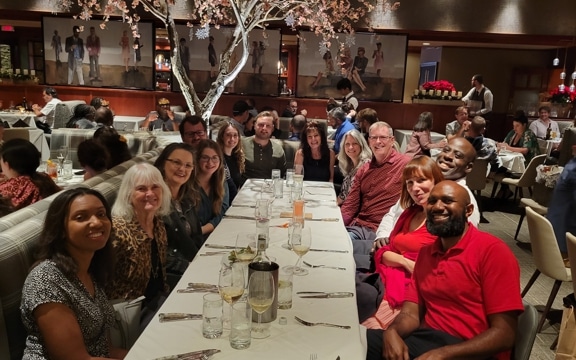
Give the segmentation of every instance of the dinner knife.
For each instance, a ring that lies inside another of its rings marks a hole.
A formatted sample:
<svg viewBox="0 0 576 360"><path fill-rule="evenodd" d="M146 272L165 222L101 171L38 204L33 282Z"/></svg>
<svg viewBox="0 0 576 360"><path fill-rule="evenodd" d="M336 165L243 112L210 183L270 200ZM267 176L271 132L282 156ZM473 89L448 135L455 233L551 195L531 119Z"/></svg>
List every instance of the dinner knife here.
<svg viewBox="0 0 576 360"><path fill-rule="evenodd" d="M178 313L159 313L159 320L161 323L166 322L185 320L201 320L202 318L202 314L179 313Z"/></svg>
<svg viewBox="0 0 576 360"><path fill-rule="evenodd" d="M196 351L182 354L172 355L156 358L153 360L197 360L204 359L213 355L221 351L217 349L208 349L206 350Z"/></svg>
<svg viewBox="0 0 576 360"><path fill-rule="evenodd" d="M351 292L297 292L298 295L302 298L345 298L352 297L355 295Z"/></svg>
<svg viewBox="0 0 576 360"><path fill-rule="evenodd" d="M318 249L312 248L308 250L310 251L321 252L325 252L342 253L349 253L349 251L347 250L340 250L322 249Z"/></svg>
<svg viewBox="0 0 576 360"><path fill-rule="evenodd" d="M205 244L205 247L217 249L229 249L234 250L235 248L235 246L226 245L212 244Z"/></svg>

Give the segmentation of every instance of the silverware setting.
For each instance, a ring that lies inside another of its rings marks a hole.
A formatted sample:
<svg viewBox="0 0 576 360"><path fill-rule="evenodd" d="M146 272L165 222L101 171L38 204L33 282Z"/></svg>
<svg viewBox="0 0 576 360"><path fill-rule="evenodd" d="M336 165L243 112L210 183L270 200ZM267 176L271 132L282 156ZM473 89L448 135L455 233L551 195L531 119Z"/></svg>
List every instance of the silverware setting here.
<svg viewBox="0 0 576 360"><path fill-rule="evenodd" d="M201 320L202 318L202 314L177 313L159 313L158 316L159 316L159 320L161 323L166 322L176 321L187 320Z"/></svg>
<svg viewBox="0 0 576 360"><path fill-rule="evenodd" d="M209 256L220 255L228 253L228 251L209 251L205 253L200 253L199 256Z"/></svg>
<svg viewBox="0 0 576 360"><path fill-rule="evenodd" d="M172 355L160 357L153 360L208 360L213 355L222 351L215 349L205 349L207 350L196 351L187 353Z"/></svg>
<svg viewBox="0 0 576 360"><path fill-rule="evenodd" d="M177 293L207 293L205 292L213 293L217 293L219 292L218 287L217 285L202 283L189 283L187 288L185 289L179 289L178 288Z"/></svg>
<svg viewBox="0 0 576 360"><path fill-rule="evenodd" d="M229 249L234 250L235 248L235 246L226 245L212 244L205 244L204 246L208 248L219 249Z"/></svg>
<svg viewBox="0 0 576 360"><path fill-rule="evenodd" d="M317 354L313 353L311 353L310 356L310 360L317 360Z"/></svg>
<svg viewBox="0 0 576 360"><path fill-rule="evenodd" d="M331 266L325 265L316 265L306 262L308 261L303 261L304 264L309 267L314 268L322 268L340 270L346 270L346 268L342 267Z"/></svg>
<svg viewBox="0 0 576 360"><path fill-rule="evenodd" d="M327 299L334 298L345 298L352 297L355 295L351 292L330 292L310 291L304 291L300 292L297 292L297 296L298 295L302 298L323 298Z"/></svg>
<svg viewBox="0 0 576 360"><path fill-rule="evenodd" d="M295 316L295 320L302 324L306 326L322 326L333 327L343 329L349 329L352 327L345 325L340 325L328 323L319 322L313 323L315 322L309 322L302 319L297 316Z"/></svg>
<svg viewBox="0 0 576 360"><path fill-rule="evenodd" d="M310 251L321 252L325 252L342 253L349 253L349 251L347 250L340 250L322 249L316 249L312 248L308 250Z"/></svg>

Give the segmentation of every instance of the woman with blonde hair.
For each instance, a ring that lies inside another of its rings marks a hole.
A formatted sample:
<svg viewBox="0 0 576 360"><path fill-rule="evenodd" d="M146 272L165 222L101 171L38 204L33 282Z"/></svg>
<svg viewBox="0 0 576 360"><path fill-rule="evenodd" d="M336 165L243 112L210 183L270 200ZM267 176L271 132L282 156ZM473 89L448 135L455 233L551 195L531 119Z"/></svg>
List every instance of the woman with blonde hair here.
<svg viewBox="0 0 576 360"><path fill-rule="evenodd" d="M225 175L223 154L217 143L212 140L204 139L198 143L195 155L195 166L192 186L196 190L193 194L193 202L200 220L202 232L205 240L220 222L229 205L229 191L228 186L225 180Z"/></svg>
<svg viewBox="0 0 576 360"><path fill-rule="evenodd" d="M339 169L344 177L339 194L337 199L338 205L342 204L346 198L352 186L353 181L357 171L362 165L371 160L372 154L370 148L362 134L356 130L349 130L344 136L341 142L340 151L338 155Z"/></svg>

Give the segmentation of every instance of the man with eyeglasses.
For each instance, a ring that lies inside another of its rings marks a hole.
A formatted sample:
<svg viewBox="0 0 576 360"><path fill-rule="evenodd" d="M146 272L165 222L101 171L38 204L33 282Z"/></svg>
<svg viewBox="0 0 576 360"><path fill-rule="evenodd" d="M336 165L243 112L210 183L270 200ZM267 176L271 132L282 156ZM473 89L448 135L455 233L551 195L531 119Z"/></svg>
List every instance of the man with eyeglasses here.
<svg viewBox="0 0 576 360"><path fill-rule="evenodd" d="M149 113L144 120L140 125L141 128L146 128L149 130L154 130L171 131L175 131L178 125L175 120L174 113L170 107L170 101L165 98L160 98L158 101L156 110Z"/></svg>
<svg viewBox="0 0 576 360"><path fill-rule="evenodd" d="M283 177L286 171L286 157L282 145L275 140L271 140L272 133L274 129L272 112L264 111L257 115L255 122L255 135L243 139L242 143L245 155L245 168L244 179L254 178L265 179L271 178L271 173L272 169L280 169Z"/></svg>
<svg viewBox="0 0 576 360"><path fill-rule="evenodd" d="M390 125L384 122L378 121L369 127L369 145L373 154L371 162L365 164L357 172L353 184L348 196L342 205L341 210L343 219L352 240L369 239L374 239L376 230L382 218L397 201L400 196L402 188L402 171L411 158L396 151L393 147L394 140L393 131Z"/></svg>
<svg viewBox="0 0 576 360"><path fill-rule="evenodd" d="M208 138L207 133L207 126L204 120L200 116L194 115L189 115L184 118L180 124L179 129L183 142L189 144L195 149L200 141Z"/></svg>

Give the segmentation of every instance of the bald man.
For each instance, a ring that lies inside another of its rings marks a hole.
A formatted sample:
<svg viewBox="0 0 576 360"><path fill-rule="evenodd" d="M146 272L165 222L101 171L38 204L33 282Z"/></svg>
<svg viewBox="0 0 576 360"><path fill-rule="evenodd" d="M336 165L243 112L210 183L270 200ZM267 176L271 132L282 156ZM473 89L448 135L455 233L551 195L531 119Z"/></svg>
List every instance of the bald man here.
<svg viewBox="0 0 576 360"><path fill-rule="evenodd" d="M474 210L468 191L452 180L439 182L431 191L426 207L427 216L426 223L427 230L437 238L434 243L421 248L401 312L386 330L367 330L367 341L368 345L367 360L396 359L435 359L439 358L484 359L510 359L512 348L514 344L518 317L523 310L519 281L520 271L516 258L507 245L501 240L488 233L482 232L466 220Z"/></svg>

